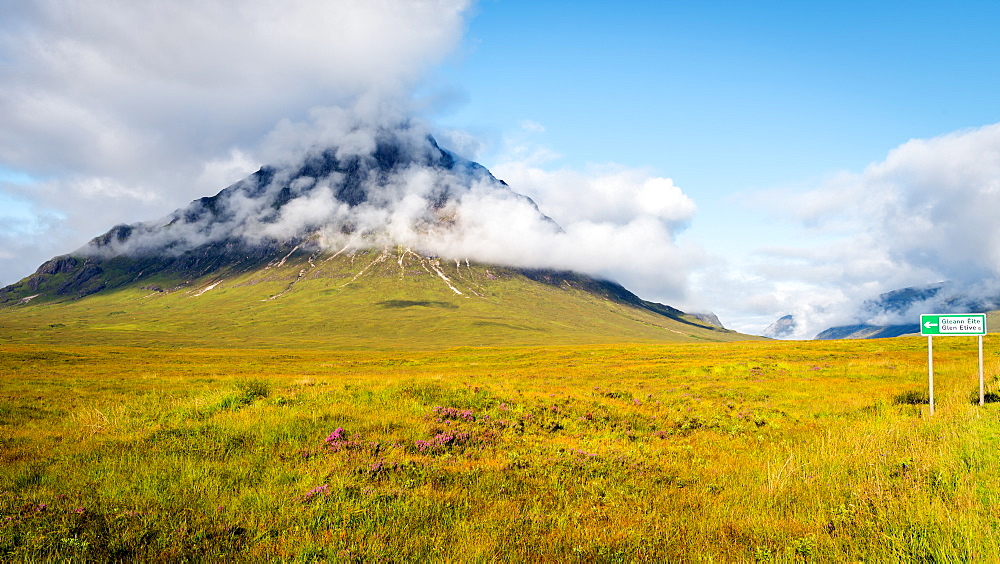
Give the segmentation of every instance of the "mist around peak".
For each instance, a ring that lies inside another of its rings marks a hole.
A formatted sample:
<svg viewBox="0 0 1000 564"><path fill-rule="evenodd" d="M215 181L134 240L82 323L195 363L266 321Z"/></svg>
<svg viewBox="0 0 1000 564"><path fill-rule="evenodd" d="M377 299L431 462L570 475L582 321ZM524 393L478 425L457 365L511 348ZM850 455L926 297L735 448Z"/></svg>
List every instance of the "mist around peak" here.
<svg viewBox="0 0 1000 564"><path fill-rule="evenodd" d="M514 192L483 167L442 149L428 132L418 124L406 123L390 128L377 126L354 128L343 136L344 143L307 149L298 159L266 166L215 195L203 197L157 221L118 226L79 249L80 254L97 256L179 254L205 245L226 242L255 246L276 242L308 243L326 250L402 245L428 253L453 255L456 248L466 254L480 247L505 248L515 244L520 231L505 227L518 226L540 233L558 233L558 227L540 212L531 200Z"/></svg>
<svg viewBox="0 0 1000 564"><path fill-rule="evenodd" d="M673 244L673 225L653 217L621 224L574 219L566 227L541 212L533 200L494 176L484 167L440 147L426 125L416 120L367 121L345 111L338 127L321 131L298 132L302 139L312 139L313 145L302 149L297 158L288 152L276 155L276 164L268 165L212 196L202 197L156 221L117 226L80 248L75 254L104 257L119 255L177 255L211 244L257 246L284 243L304 245L326 251L401 246L429 256L470 260L516 267L569 270L630 284L630 272L637 279L674 280L677 289L683 286L684 269L670 269L679 262L679 251ZM581 196L589 193L581 186Z"/></svg>

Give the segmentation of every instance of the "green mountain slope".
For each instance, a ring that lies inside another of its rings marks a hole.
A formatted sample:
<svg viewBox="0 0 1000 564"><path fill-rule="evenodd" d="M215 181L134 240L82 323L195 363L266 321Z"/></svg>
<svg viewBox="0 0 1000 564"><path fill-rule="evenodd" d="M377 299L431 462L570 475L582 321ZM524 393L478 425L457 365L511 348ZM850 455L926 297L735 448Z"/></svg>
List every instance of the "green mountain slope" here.
<svg viewBox="0 0 1000 564"><path fill-rule="evenodd" d="M725 341L753 338L716 327L670 307L641 300L619 285L572 273L511 268L426 257L402 247L334 253L273 246L248 254L247 248L218 249L172 258L132 258L121 256L108 259L59 257L45 264L35 274L0 291L0 339L9 342L183 346L370 348L430 348L470 346L676 341Z"/></svg>

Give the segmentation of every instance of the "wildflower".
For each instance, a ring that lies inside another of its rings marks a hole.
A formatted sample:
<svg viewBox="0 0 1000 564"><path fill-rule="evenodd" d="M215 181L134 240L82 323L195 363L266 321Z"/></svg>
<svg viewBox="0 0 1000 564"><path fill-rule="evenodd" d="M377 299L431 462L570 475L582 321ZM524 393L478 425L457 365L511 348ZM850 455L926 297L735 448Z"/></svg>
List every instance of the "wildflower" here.
<svg viewBox="0 0 1000 564"><path fill-rule="evenodd" d="M381 450L381 445L377 442L372 442L366 443L360 439L359 435L355 434L349 441L346 431L339 427L324 439L329 451L336 452L354 450L371 450L374 454Z"/></svg>
<svg viewBox="0 0 1000 564"><path fill-rule="evenodd" d="M319 495L328 495L330 489L328 484L323 484L312 489L305 494L301 499L302 501L307 502Z"/></svg>
<svg viewBox="0 0 1000 564"><path fill-rule="evenodd" d="M85 509L83 507L79 507L72 510L72 513L79 514L83 514L85 513Z"/></svg>
<svg viewBox="0 0 1000 564"><path fill-rule="evenodd" d="M471 433L455 433L451 434L445 433L440 433L429 440L419 440L415 441L415 445L420 452L432 452L446 449L452 446L464 444L469 441L471 437Z"/></svg>
<svg viewBox="0 0 1000 564"><path fill-rule="evenodd" d="M437 416L437 422L446 424L450 421L456 421L460 420L468 422L473 422L476 418L472 410L470 409L460 410L456 408L439 406L437 406L432 409Z"/></svg>
<svg viewBox="0 0 1000 564"><path fill-rule="evenodd" d="M329 443L327 444L340 442L346 440L346 431L341 427L339 427L329 435L327 437L324 442Z"/></svg>

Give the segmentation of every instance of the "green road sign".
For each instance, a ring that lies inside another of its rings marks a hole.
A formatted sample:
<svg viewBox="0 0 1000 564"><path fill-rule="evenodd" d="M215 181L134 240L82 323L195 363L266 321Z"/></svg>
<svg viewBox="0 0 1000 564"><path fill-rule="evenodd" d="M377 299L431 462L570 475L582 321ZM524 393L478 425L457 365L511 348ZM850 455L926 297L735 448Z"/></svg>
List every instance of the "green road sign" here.
<svg viewBox="0 0 1000 564"><path fill-rule="evenodd" d="M979 336L987 334L986 319L986 314L922 314L920 318L921 336Z"/></svg>

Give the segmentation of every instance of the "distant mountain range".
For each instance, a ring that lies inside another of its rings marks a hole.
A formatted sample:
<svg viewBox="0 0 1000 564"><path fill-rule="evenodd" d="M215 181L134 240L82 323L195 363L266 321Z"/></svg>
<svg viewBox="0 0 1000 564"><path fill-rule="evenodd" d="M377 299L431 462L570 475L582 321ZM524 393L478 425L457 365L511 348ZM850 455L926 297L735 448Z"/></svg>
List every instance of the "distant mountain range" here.
<svg viewBox="0 0 1000 564"><path fill-rule="evenodd" d="M131 340L148 337L176 343L244 342L260 345L292 339L356 346L448 346L519 343L596 342L639 340L731 340L749 337L724 329L713 314L689 315L672 307L640 299L619 284L572 272L494 264L442 254L440 242L470 227L462 206L463 198L487 196L531 215L548 229L560 229L528 199L516 193L482 166L457 157L417 130L379 129L353 147L331 147L313 151L295 163L264 168L211 197L201 198L159 221L116 226L75 252L46 261L31 276L0 290L0 338L17 339L18 333L57 341L60 331L75 329L75 338Z"/></svg>
<svg viewBox="0 0 1000 564"><path fill-rule="evenodd" d="M919 315L926 313L953 313L990 312L1000 308L1000 296L980 295L982 291L946 281L933 284L904 288L884 293L875 298L865 301L857 314L858 323L832 327L818 333L814 338L819 340L885 338L920 333ZM796 321L793 315L786 315L774 322L763 332L764 336L775 338L788 338L796 333Z"/></svg>

